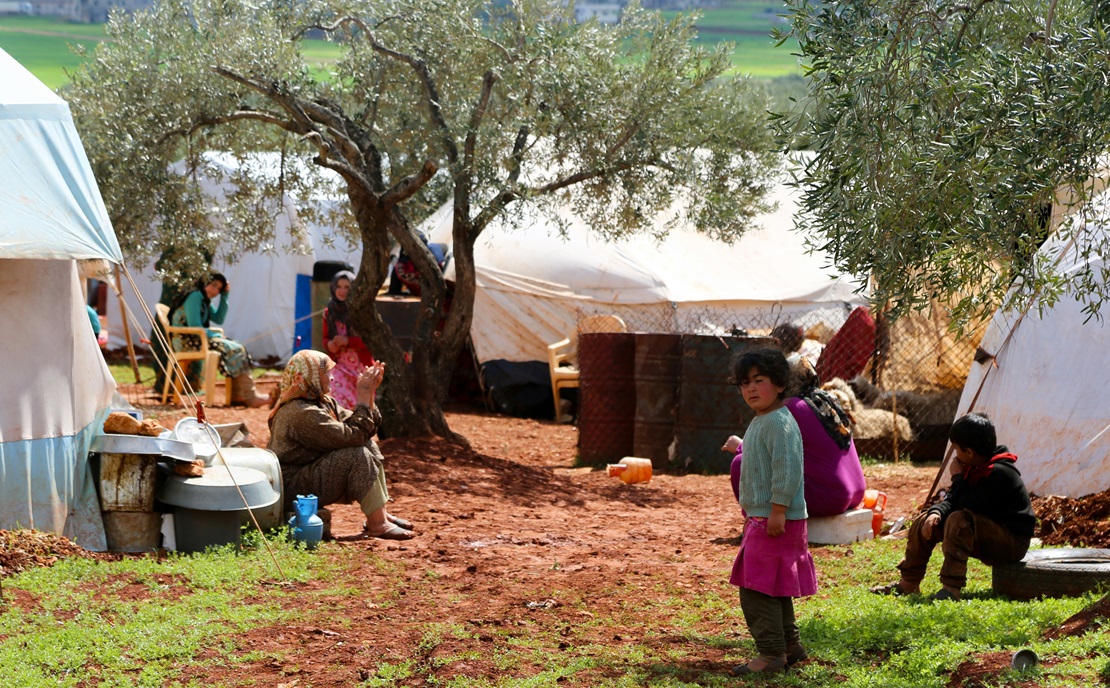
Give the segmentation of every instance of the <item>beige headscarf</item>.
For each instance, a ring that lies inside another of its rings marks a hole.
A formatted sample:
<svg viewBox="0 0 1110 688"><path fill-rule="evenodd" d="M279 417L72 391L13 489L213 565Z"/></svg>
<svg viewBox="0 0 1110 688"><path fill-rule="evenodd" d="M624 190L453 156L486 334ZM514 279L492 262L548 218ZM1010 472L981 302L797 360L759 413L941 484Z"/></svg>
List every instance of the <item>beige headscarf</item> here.
<svg viewBox="0 0 1110 688"><path fill-rule="evenodd" d="M323 390L323 382L334 363L326 354L313 350L301 350L293 355L283 372L276 404L270 411L269 420L271 424L276 413L283 405L295 399L323 400L326 395ZM325 404L325 408L331 412L331 405Z"/></svg>

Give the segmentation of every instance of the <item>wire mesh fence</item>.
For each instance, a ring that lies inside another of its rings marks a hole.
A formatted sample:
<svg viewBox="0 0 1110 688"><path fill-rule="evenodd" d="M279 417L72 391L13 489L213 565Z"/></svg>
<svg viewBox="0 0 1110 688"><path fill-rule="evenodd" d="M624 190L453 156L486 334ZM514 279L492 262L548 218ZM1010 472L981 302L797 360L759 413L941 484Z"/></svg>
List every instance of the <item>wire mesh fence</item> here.
<svg viewBox="0 0 1110 688"><path fill-rule="evenodd" d="M580 459L589 464L616 460L623 455L647 456L676 468L714 470L712 458L684 456L678 439L690 424L713 428L721 443L728 434L740 434L749 420L739 396L730 389L719 400L712 384L726 389L731 353L747 344L770 344L792 330L798 334L797 342L785 342L813 364L825 388L834 394L853 418L853 432L859 454L881 460L939 461L943 456L948 434L979 339L974 336L958 338L948 332L944 309L891 321L873 317L866 308L839 305L813 310L783 308L724 309L707 305L678 307L653 305L586 307L578 310L580 379L578 418ZM590 324L601 315L617 315L632 339L590 333ZM644 348L667 346L651 339L655 335L672 335L675 361ZM714 338L722 344L692 353L682 338ZM682 398L683 381L692 375L710 376L712 381L689 389ZM707 405L695 403L693 396L718 400ZM651 457L662 450L666 448L666 457Z"/></svg>

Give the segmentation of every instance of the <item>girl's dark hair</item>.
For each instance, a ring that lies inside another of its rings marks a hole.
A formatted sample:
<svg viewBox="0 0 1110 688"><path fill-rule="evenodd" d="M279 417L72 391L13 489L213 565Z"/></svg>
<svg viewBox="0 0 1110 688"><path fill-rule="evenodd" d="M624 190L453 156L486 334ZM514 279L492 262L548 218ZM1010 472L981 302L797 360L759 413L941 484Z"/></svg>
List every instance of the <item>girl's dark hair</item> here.
<svg viewBox="0 0 1110 688"><path fill-rule="evenodd" d="M771 338L775 340L785 353L792 353L800 349L805 337L803 328L792 323L782 323L773 328L770 334Z"/></svg>
<svg viewBox="0 0 1110 688"><path fill-rule="evenodd" d="M227 279L222 273L214 272L210 274L206 284L215 281L219 281L222 285L226 286L228 283Z"/></svg>
<svg viewBox="0 0 1110 688"><path fill-rule="evenodd" d="M952 443L970 450L983 457L992 457L997 447L996 430L988 416L981 412L971 412L954 421L950 429L949 438Z"/></svg>
<svg viewBox="0 0 1110 688"><path fill-rule="evenodd" d="M728 381L731 385L740 385L744 380L748 379L753 368L759 373L769 378L775 386L785 388L778 396L782 399L790 379L790 367L783 352L774 348L758 348L744 351L734 357L731 368L732 373Z"/></svg>

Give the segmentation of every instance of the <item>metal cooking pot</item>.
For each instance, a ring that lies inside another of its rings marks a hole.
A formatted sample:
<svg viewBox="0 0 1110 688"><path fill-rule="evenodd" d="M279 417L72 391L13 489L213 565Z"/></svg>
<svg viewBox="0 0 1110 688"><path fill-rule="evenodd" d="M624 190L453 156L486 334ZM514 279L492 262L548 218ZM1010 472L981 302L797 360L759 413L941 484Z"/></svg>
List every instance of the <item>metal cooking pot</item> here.
<svg viewBox="0 0 1110 688"><path fill-rule="evenodd" d="M273 505L279 498L278 493L273 489L267 476L259 470L235 466L216 466L205 468L203 476L187 477L169 474L157 494L157 499L165 504L202 511L238 511L248 509L257 509Z"/></svg>

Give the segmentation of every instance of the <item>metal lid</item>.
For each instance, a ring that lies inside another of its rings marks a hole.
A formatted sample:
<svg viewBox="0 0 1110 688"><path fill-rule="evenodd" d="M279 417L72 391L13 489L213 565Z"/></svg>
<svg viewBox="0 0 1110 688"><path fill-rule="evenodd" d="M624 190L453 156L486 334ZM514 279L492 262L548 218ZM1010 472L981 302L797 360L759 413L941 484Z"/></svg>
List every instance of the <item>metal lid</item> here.
<svg viewBox="0 0 1110 688"><path fill-rule="evenodd" d="M169 438L119 434L99 434L92 439L89 451L93 453L156 455L171 459L189 462L194 461L196 457L192 444Z"/></svg>
<svg viewBox="0 0 1110 688"><path fill-rule="evenodd" d="M211 465L214 457L222 446L222 441L217 430L210 424L206 422L201 422L192 417L185 417L178 421L174 428L173 435L175 439L192 444L196 457L204 460L207 465Z"/></svg>
<svg viewBox="0 0 1110 688"><path fill-rule="evenodd" d="M157 494L157 499L165 504L204 511L236 511L266 507L275 503L280 497L272 487L267 476L259 470L236 466L215 466L205 468L203 476L187 477L169 474Z"/></svg>

